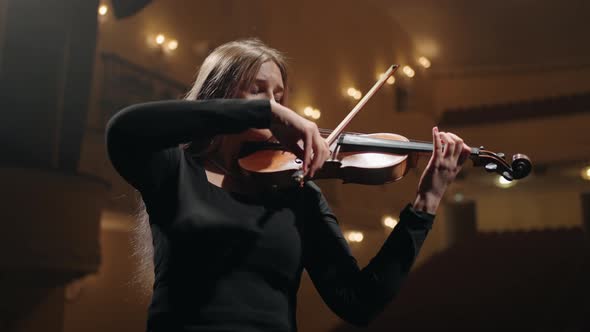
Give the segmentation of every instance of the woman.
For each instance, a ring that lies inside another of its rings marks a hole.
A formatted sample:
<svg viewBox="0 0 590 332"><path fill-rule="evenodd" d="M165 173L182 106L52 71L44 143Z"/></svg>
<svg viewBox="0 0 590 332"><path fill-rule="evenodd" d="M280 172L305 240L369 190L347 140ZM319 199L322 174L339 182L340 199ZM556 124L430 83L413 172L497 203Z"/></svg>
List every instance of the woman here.
<svg viewBox="0 0 590 332"><path fill-rule="evenodd" d="M306 176L311 179L329 156L329 151L315 124L301 117L286 107L287 77L284 60L279 53L255 39L226 43L213 51L203 63L195 83L186 100L153 102L131 106L116 114L109 122L106 133L108 153L113 165L120 175L141 193L149 218L154 249L155 279L152 299L148 314L148 331L296 331L296 295L303 267L307 270L322 298L335 313L352 324L366 326L395 295L408 272L431 226L437 207L448 184L454 179L469 148L455 135L432 130L436 149L420 181L416 200L401 212L399 223L367 267L360 270L319 187L309 181L301 188L267 190L240 173L236 161L245 142L276 139L301 158Z"/></svg>

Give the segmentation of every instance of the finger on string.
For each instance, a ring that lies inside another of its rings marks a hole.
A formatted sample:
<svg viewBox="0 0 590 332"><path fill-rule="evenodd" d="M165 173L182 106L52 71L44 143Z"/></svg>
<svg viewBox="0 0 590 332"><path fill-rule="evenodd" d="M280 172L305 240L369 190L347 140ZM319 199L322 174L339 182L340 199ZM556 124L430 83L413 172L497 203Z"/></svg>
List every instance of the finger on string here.
<svg viewBox="0 0 590 332"><path fill-rule="evenodd" d="M461 154L463 153L465 144L461 138L454 134L449 132L450 133L446 133L454 140L455 144L455 150L453 154L453 158L455 158L455 160L458 160Z"/></svg>
<svg viewBox="0 0 590 332"><path fill-rule="evenodd" d="M327 157L326 144L325 140L318 134L315 138L314 143L314 161L313 161L311 177L315 176L316 171L320 169L322 166L324 162L326 157Z"/></svg>
<svg viewBox="0 0 590 332"><path fill-rule="evenodd" d="M461 155L459 159L460 160L460 164L464 163L471 155L471 147L464 143L463 143Z"/></svg>
<svg viewBox="0 0 590 332"><path fill-rule="evenodd" d="M441 137L437 127L436 126L432 128L433 142L434 147L433 152L435 156L442 155L442 148Z"/></svg>
<svg viewBox="0 0 590 332"><path fill-rule="evenodd" d="M445 132L440 133L445 143L445 145L444 158L448 158L452 156L453 156L455 150L455 146L454 142L450 136Z"/></svg>
<svg viewBox="0 0 590 332"><path fill-rule="evenodd" d="M318 169L321 156L317 143L314 140L313 147L314 145L313 154L313 158L311 162L310 170L309 174L312 179L315 175L316 170Z"/></svg>
<svg viewBox="0 0 590 332"><path fill-rule="evenodd" d="M304 164L304 172L306 175L309 171L310 165L312 158L312 138L311 134L306 134L305 140L304 143L304 151L305 155Z"/></svg>
<svg viewBox="0 0 590 332"><path fill-rule="evenodd" d="M302 149L300 145L296 143L292 143L294 144L286 144L287 149L293 153L303 162L304 162L305 157L305 153L304 149Z"/></svg>

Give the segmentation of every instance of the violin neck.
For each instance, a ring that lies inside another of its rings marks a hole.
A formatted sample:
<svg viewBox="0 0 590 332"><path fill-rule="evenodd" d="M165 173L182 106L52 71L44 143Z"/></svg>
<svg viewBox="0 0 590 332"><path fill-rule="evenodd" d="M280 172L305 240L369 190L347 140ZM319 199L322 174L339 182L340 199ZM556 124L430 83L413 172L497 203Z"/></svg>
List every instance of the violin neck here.
<svg viewBox="0 0 590 332"><path fill-rule="evenodd" d="M341 148L341 151L348 151L352 152L357 151L381 152L398 154L419 153L430 154L433 150L433 143L404 141L376 138L368 137L360 135L350 135L344 134L339 137L338 144ZM475 155L479 154L479 148L472 148L471 154Z"/></svg>

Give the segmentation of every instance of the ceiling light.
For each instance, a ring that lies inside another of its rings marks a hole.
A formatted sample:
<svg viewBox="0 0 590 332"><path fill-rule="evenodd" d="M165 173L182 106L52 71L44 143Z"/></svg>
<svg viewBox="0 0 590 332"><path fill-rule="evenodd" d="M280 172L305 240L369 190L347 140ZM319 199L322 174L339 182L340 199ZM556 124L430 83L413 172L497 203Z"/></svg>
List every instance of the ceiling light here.
<svg viewBox="0 0 590 332"><path fill-rule="evenodd" d="M499 187L504 188L508 188L514 186L516 183L516 181L510 181L506 179L502 176L501 175L497 177L496 184Z"/></svg>
<svg viewBox="0 0 590 332"><path fill-rule="evenodd" d="M101 5L98 10L99 15L104 16L108 13L108 6L105 5Z"/></svg>
<svg viewBox="0 0 590 332"><path fill-rule="evenodd" d="M155 40L158 45L162 45L165 41L165 36L162 34L158 34L160 35L157 35Z"/></svg>
<svg viewBox="0 0 590 332"><path fill-rule="evenodd" d="M404 66L402 70L405 75L410 78L414 77L415 73L415 72L411 67L406 65L407 66Z"/></svg>
<svg viewBox="0 0 590 332"><path fill-rule="evenodd" d="M418 61L424 68L430 68L431 64L430 60L423 56L419 58Z"/></svg>
<svg viewBox="0 0 590 332"><path fill-rule="evenodd" d="M172 51L177 49L178 47L178 41L176 40L172 40L167 44L167 48Z"/></svg>
<svg viewBox="0 0 590 332"><path fill-rule="evenodd" d="M390 216L384 216L382 220L384 226L388 228L393 229L398 222L399 221Z"/></svg>
<svg viewBox="0 0 590 332"><path fill-rule="evenodd" d="M363 241L364 237L362 232L354 231L350 231L346 233L346 238L349 242L353 242L358 243Z"/></svg>
<svg viewBox="0 0 590 332"><path fill-rule="evenodd" d="M312 118L316 120L320 118L321 114L320 110L314 109L311 115Z"/></svg>

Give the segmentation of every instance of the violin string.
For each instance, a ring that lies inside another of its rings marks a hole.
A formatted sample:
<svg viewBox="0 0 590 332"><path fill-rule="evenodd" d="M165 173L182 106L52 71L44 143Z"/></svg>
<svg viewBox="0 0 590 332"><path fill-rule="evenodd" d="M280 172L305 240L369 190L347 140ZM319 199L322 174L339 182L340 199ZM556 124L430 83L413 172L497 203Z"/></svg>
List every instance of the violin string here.
<svg viewBox="0 0 590 332"><path fill-rule="evenodd" d="M327 136L334 130L326 129L319 129L319 130L322 135L323 136ZM415 140L412 139L408 141L410 142L417 143L422 143L429 144L433 143L431 141ZM342 132L342 134L359 135L364 135L366 134L354 132Z"/></svg>
<svg viewBox="0 0 590 332"><path fill-rule="evenodd" d="M324 129L320 128L319 131L322 137L327 137L333 131L329 129ZM274 136L270 136L265 142L266 143L278 143L280 144L279 140ZM432 142L430 141L416 140L410 139L409 142L411 143L432 144ZM356 135L364 135L366 134L354 132L344 132L341 134Z"/></svg>

